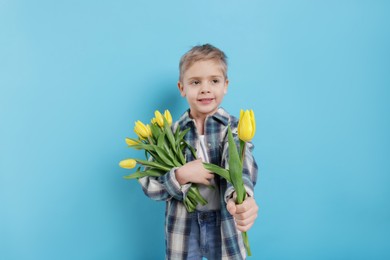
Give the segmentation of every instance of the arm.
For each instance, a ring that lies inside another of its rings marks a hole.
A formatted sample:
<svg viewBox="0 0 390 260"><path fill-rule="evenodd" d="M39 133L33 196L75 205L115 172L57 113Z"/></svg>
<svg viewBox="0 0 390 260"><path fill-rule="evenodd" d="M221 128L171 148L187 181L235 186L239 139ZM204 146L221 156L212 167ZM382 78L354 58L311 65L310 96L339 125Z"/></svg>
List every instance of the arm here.
<svg viewBox="0 0 390 260"><path fill-rule="evenodd" d="M182 201L185 197L189 187L193 183L198 183L206 185L210 185L210 181L214 176L212 173L204 168L201 159L199 159L189 162L182 166L178 168L174 168L169 172L162 176L157 178L155 177L145 177L138 179L143 188L144 193L149 197L155 200L168 200L172 198Z"/></svg>
<svg viewBox="0 0 390 260"><path fill-rule="evenodd" d="M237 229L243 232L249 230L253 225L258 213L259 208L254 198L254 187L256 183L257 179L257 165L252 153L254 147L252 143L247 143L245 153L245 157L243 161L243 180L244 184L247 194L247 196L243 203L239 205L235 205L235 198L233 198L234 192L234 187L228 182L228 187L225 193L225 200L227 203L227 209L234 218L236 223ZM225 165L229 164L228 163L228 152L226 151L224 154ZM225 146L225 151L227 149Z"/></svg>
<svg viewBox="0 0 390 260"><path fill-rule="evenodd" d="M176 168L172 168L169 172L159 177L143 177L138 180L141 185L144 192L148 197L154 200L161 201L166 201L174 198L178 200L183 200L186 191L182 189L181 185L179 183L176 178L175 173Z"/></svg>
<svg viewBox="0 0 390 260"><path fill-rule="evenodd" d="M177 169L176 172L176 178L181 185L187 184L190 183L195 183L207 185L210 185L210 180L215 176L212 173L204 168L201 158L187 163L183 166Z"/></svg>

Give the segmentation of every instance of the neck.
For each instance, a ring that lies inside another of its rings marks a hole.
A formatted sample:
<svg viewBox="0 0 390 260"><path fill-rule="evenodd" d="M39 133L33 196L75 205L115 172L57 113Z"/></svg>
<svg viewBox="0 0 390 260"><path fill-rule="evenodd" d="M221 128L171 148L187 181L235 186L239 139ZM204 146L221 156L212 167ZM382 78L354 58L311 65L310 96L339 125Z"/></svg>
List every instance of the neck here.
<svg viewBox="0 0 390 260"><path fill-rule="evenodd" d="M198 134L203 135L204 133L204 126L205 120L207 116L208 115L199 114L195 115L191 113L190 114L191 118L193 118L195 122L196 127L198 132Z"/></svg>

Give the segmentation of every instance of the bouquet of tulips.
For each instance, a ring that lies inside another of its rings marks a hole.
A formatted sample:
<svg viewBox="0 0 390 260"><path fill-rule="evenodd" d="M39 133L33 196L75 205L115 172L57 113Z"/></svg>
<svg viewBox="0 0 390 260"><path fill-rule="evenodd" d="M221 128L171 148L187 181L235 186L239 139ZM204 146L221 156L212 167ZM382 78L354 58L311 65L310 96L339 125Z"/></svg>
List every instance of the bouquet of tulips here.
<svg viewBox="0 0 390 260"><path fill-rule="evenodd" d="M127 159L120 162L120 167L128 169L132 169L138 164L145 166L143 170L139 167L136 172L124 177L128 179L140 178L146 176L153 176L158 177L169 171L174 167L180 167L186 163L186 159L183 154L183 149L189 148L196 159L196 151L183 139L189 128L182 131L178 127L174 134L171 129L172 119L169 111L166 109L163 116L159 111L155 111L155 118L152 119L150 125L145 125L138 120L135 124L134 131L138 135L138 139L126 138L126 142L130 148L145 150L147 160L133 159ZM228 169L209 163L203 163L204 167L224 178L233 185L236 193L236 203L240 204L245 200L246 192L242 179L243 163L245 156L246 143L252 140L255 133L256 127L254 114L252 110L241 111L238 126L238 135L240 142L239 148L236 146L230 126L228 126L228 153L229 151ZM201 195L196 185L192 184L184 200L184 204L189 212L194 211L198 203L204 205L208 203ZM245 247L249 256L251 256L251 252L247 232L243 232L242 234Z"/></svg>
<svg viewBox="0 0 390 260"><path fill-rule="evenodd" d="M128 159L122 160L119 164L122 168L131 169L135 168L137 164L144 166L142 170L139 166L135 173L125 176L126 179L136 179L147 176L160 177L175 167L180 167L186 163L186 159L182 152L187 146L191 151L195 158L196 156L195 150L183 139L185 135L190 129L181 131L179 126L174 133L171 128L172 122L172 118L169 111L166 109L163 116L160 111L155 111L155 117L151 119L151 124L146 125L139 121L135 122L134 132L138 135L138 139L130 138L125 139L128 146L131 148L145 151L145 160L139 159ZM208 203L201 195L197 186L193 183L190 187L184 200L184 204L188 212L193 212L199 203L203 205Z"/></svg>

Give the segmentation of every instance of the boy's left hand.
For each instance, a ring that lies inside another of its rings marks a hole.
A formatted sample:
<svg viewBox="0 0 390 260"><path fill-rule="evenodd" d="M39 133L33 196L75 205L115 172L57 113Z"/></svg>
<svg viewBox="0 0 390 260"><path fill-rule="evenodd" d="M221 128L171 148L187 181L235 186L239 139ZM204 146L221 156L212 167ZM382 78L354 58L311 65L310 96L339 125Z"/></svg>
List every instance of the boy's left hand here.
<svg viewBox="0 0 390 260"><path fill-rule="evenodd" d="M251 228L254 223L254 222L257 217L259 207L253 197L247 197L243 202L242 204L235 204L235 202L233 198L229 199L229 200L226 207L227 207L228 212L234 217L238 231L245 232L247 231Z"/></svg>

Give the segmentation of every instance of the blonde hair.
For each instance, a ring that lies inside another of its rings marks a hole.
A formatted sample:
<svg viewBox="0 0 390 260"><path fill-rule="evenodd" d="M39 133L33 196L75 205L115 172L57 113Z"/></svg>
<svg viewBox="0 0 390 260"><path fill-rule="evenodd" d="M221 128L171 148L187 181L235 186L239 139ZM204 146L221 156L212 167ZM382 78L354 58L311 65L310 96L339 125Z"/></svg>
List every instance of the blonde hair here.
<svg viewBox="0 0 390 260"><path fill-rule="evenodd" d="M227 78L227 57L224 52L210 44L206 44L200 45L195 46L182 56L180 60L179 69L180 74L179 77L179 81L182 81L183 74L196 62L201 61L209 60L213 60L220 63L223 74L226 80Z"/></svg>

